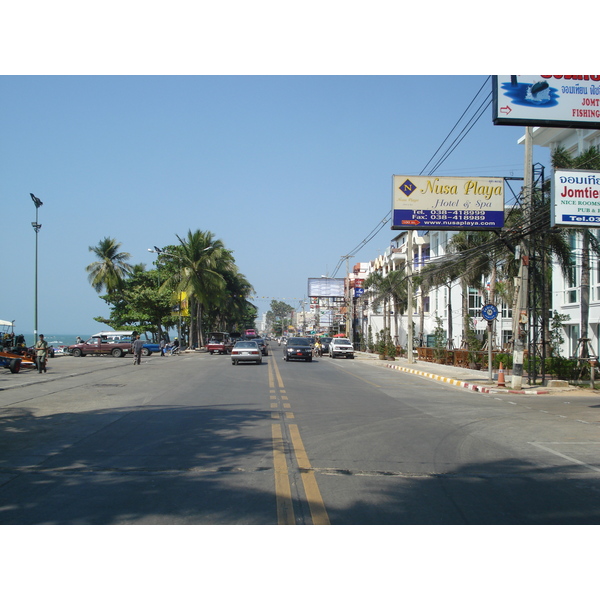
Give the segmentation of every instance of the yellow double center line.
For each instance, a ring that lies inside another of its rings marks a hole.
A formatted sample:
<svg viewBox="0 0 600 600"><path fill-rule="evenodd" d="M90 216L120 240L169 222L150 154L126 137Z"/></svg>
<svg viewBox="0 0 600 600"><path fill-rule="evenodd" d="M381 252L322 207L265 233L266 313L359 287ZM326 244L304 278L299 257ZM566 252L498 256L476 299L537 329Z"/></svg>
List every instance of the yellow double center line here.
<svg viewBox="0 0 600 600"><path fill-rule="evenodd" d="M286 455L286 445L284 435L286 425L293 452L300 474L307 502L310 509L313 525L326 525L330 523L316 479L314 471L309 461L297 424L288 424L287 420L294 419L294 414L290 411L286 412L278 411L272 413L272 419L280 419L280 415L285 415L282 424L272 424L272 433L276 499L278 520L278 524L295 524L290 477ZM276 361L274 356L269 361L269 379L270 397L272 409L279 408L278 395L283 409L291 409L285 389ZM277 391L275 385L277 379Z"/></svg>

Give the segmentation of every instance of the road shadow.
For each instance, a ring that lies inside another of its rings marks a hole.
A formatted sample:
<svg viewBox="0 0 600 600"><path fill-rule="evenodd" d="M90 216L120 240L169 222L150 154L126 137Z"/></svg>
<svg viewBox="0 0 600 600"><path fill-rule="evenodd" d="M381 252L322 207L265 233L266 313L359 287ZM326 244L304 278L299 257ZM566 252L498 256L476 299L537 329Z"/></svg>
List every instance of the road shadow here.
<svg viewBox="0 0 600 600"><path fill-rule="evenodd" d="M4 409L0 421L0 524L36 524L201 523L243 523L273 524L276 517L272 463L272 443L264 428L268 425L270 434L271 413L233 403L219 406L149 406L90 411L83 413L60 413L39 417L22 408Z"/></svg>
<svg viewBox="0 0 600 600"><path fill-rule="evenodd" d="M334 502L327 502L326 492L324 496L331 524L381 525L600 525L600 478L579 465L544 468L518 460L504 460L468 464L448 473L399 476L390 473L367 477L360 473L362 492L370 500L355 502L336 510ZM328 488L325 479L334 475L319 475L318 479L322 490ZM357 476L352 474L339 474L348 477Z"/></svg>
<svg viewBox="0 0 600 600"><path fill-rule="evenodd" d="M221 403L210 406L139 406L38 416L23 408L4 408L0 418L0 524L276 524L271 411L261 411L238 402ZM312 461L331 524L351 525L434 525L559 524L582 525L600 524L600 480L597 473L582 465L565 463L558 467L541 467L518 459L468 463L449 472L404 474L380 472L370 473L319 469L318 461ZM298 523L310 523L310 512L304 502L295 502L295 512Z"/></svg>

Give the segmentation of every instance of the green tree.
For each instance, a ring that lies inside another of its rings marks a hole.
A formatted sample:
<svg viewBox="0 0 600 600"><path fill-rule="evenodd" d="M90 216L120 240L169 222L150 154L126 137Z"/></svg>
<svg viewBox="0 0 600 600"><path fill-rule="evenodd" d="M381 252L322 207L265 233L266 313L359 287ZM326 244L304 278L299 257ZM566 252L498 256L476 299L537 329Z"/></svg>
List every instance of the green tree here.
<svg viewBox="0 0 600 600"><path fill-rule="evenodd" d="M176 253L181 269L177 276L177 292L185 291L190 299L190 345L204 345L202 326L203 308L220 299L225 289L225 281L223 275L218 271L223 269L227 259L231 261L231 252L225 249L222 241L215 238L213 232L197 230L193 232L189 229L187 236L183 240L180 236L176 236L179 242Z"/></svg>
<svg viewBox="0 0 600 600"><path fill-rule="evenodd" d="M199 230L193 231L189 230L185 238L178 236L179 245L167 247L159 256L159 260L168 267L168 277L163 286L169 286L175 290L175 299L182 292L186 292L189 300L190 345L204 345L203 332L205 326L227 329L248 319L252 311L247 298L253 291L252 286L239 271L235 263L232 252L226 248L221 240L216 238L212 232Z"/></svg>
<svg viewBox="0 0 600 600"><path fill-rule="evenodd" d="M204 313L204 325L214 331L233 331L253 326L256 315L256 308L248 300L255 290L234 264L233 268L229 267L222 272L225 284L224 292L211 299ZM250 318L251 313L255 316Z"/></svg>
<svg viewBox="0 0 600 600"><path fill-rule="evenodd" d="M143 333L150 333L154 341L159 341L163 335L163 329L167 329L176 325L176 319L172 314L171 290L160 289L158 270L146 271L144 265L135 265L129 277L124 280L120 289L100 297L112 306L109 318L99 317L94 319L116 329L131 328Z"/></svg>
<svg viewBox="0 0 600 600"><path fill-rule="evenodd" d="M270 304L270 315L274 323L278 323L281 330L281 335L283 335L286 325L292 322L289 318L294 309L292 306L284 302L276 300L272 300Z"/></svg>
<svg viewBox="0 0 600 600"><path fill-rule="evenodd" d="M125 279L133 270L132 266L126 262L130 257L129 253L119 251L121 244L112 238L106 237L96 246L90 246L89 251L95 253L98 260L87 266L88 280L96 292L100 292L104 289L109 293L120 290Z"/></svg>
<svg viewBox="0 0 600 600"><path fill-rule="evenodd" d="M399 338L399 316L403 314L406 310L408 305L408 285L407 278L404 271L399 270L395 270L390 272L385 276L378 272L371 273L364 282L364 286L367 291L368 298L376 308L383 304L384 312L384 330L388 330L390 338L392 340L391 329L391 313L393 308L395 338Z"/></svg>

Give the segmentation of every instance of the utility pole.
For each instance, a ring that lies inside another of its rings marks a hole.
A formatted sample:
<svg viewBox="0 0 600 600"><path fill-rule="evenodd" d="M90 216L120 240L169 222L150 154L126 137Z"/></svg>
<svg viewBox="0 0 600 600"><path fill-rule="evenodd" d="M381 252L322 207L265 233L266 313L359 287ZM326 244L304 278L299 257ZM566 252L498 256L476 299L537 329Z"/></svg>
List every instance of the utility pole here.
<svg viewBox="0 0 600 600"><path fill-rule="evenodd" d="M407 359L409 364L414 364L413 347L413 323L412 319L413 315L413 291L412 272L413 250L413 234L412 230L408 230L407 251L407 258L406 262L407 268L407 312L408 316L407 329L407 334L408 338L407 343Z"/></svg>
<svg viewBox="0 0 600 600"><path fill-rule="evenodd" d="M524 182L522 197L525 220L525 233L520 244L520 263L518 281L518 297L516 314L513 314L513 365L512 388L519 391L522 387L524 350L527 344L528 333L526 326L529 321L528 314L528 281L530 234L531 215L533 163L532 148L533 144L532 139L533 127L526 127L525 136L525 149Z"/></svg>
<svg viewBox="0 0 600 600"><path fill-rule="evenodd" d="M352 307L352 293L350 287L349 257L353 259L354 255L347 255L342 257L346 259L346 271L347 275L346 279L348 283L347 299L346 326L346 335L351 342L353 338Z"/></svg>

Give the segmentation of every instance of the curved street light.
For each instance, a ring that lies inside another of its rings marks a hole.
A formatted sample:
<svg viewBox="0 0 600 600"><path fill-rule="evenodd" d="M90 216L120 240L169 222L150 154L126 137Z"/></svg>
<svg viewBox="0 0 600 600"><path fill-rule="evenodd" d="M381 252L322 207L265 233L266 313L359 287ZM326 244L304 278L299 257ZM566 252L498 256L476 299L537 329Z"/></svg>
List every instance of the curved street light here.
<svg viewBox="0 0 600 600"><path fill-rule="evenodd" d="M44 203L32 193L29 193L36 208L36 217L35 221L31 223L32 226L35 231L35 268L34 291L34 346L36 342L38 334L38 233L42 226L38 221L38 210Z"/></svg>

